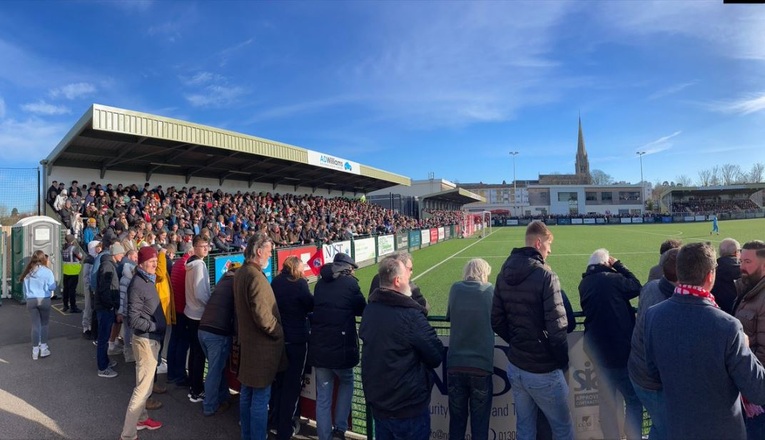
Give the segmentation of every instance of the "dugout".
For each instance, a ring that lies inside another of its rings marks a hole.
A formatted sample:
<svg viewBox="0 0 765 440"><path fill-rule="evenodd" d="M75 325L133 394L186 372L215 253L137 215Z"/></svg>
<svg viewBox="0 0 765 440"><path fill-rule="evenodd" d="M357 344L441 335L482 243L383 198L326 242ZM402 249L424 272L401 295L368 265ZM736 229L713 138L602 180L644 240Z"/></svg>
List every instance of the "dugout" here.
<svg viewBox="0 0 765 440"><path fill-rule="evenodd" d="M80 185L93 181L100 183L136 183L151 182L153 189L156 185L221 189L228 192L266 192L312 194L328 197L355 197L395 185L409 186L410 178L339 157L275 141L170 118L97 104L93 104L75 124L42 163L43 171L42 194L54 180L65 182L67 188L72 180L77 180Z"/></svg>

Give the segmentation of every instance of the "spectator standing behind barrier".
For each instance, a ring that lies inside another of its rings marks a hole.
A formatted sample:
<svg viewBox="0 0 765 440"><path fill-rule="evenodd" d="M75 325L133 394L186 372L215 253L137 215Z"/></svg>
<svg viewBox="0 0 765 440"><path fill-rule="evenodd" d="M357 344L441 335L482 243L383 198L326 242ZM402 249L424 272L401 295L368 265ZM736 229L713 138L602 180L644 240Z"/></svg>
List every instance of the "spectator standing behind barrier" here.
<svg viewBox="0 0 765 440"><path fill-rule="evenodd" d="M740 246L739 242L731 238L726 238L720 242L719 248L720 256L717 261L716 277L712 292L720 308L727 313L733 315L733 308L737 295L735 281L741 278L740 259Z"/></svg>
<svg viewBox="0 0 765 440"><path fill-rule="evenodd" d="M353 367L359 363L359 346L355 318L362 315L366 302L354 273L358 266L349 255L337 252L332 262L324 265L320 270L320 277L314 289L314 312L311 319L311 329L308 348L308 363L315 368L317 392L316 406L317 430L319 440L328 440L334 435L342 438L347 430L353 391ZM339 382L336 401L334 407L334 424L332 416L334 382L336 376Z"/></svg>
<svg viewBox="0 0 765 440"><path fill-rule="evenodd" d="M568 387L562 371L568 367L567 320L558 277L544 261L551 252L553 234L542 221L533 221L527 227L525 237L525 247L513 249L497 277L492 306L492 328L508 345L506 352L509 361L508 377L511 382L517 417L517 439L522 440L536 439L537 412L540 408L549 421L553 435L557 439L574 439L573 426L567 403Z"/></svg>
<svg viewBox="0 0 765 440"><path fill-rule="evenodd" d="M705 243L691 243L682 247L677 257L678 284L672 297L648 309L644 324L646 364L649 379L661 384L666 406L667 437L671 439L745 439L746 431L742 414L741 395L754 404L765 404L765 370L749 348L740 321L719 309L709 289L714 285L716 260L715 250Z"/></svg>
<svg viewBox="0 0 765 440"><path fill-rule="evenodd" d="M187 318L190 349L188 364L188 373L190 384L188 397L191 402L197 403L204 401L204 374L205 358L198 337L199 322L211 294L209 271L204 260L208 256L210 249L209 241L202 235L198 235L193 238L194 253L186 262L185 286L186 300L184 312Z"/></svg>
<svg viewBox="0 0 765 440"><path fill-rule="evenodd" d="M110 360L108 354L108 342L112 327L115 321L115 314L119 307L119 274L117 270L117 265L123 257L125 252L120 243L113 243L108 254L103 254L100 258L100 263L97 273L97 282L95 298L95 308L98 319L97 359L98 377L112 378L118 375L112 368L117 365L116 361Z"/></svg>
<svg viewBox="0 0 765 440"><path fill-rule="evenodd" d="M308 316L314 309L314 299L304 275L304 264L298 257L290 256L284 262L281 272L275 277L271 283L281 318L284 331L286 355L289 363L286 371L278 373L274 384L271 402L277 429L277 440L287 440L293 436L293 418L295 414L302 385L302 377L306 362L308 335Z"/></svg>
<svg viewBox="0 0 765 440"><path fill-rule="evenodd" d="M129 326L129 323L125 321L128 311L128 288L134 275L138 260L138 252L134 250L128 250L123 258L119 267L121 267L120 276L120 306L116 314L123 317L123 342L124 340L123 352L124 358L126 363L136 362L131 344L132 338L132 330Z"/></svg>
<svg viewBox="0 0 765 440"><path fill-rule="evenodd" d="M631 349L628 361L628 371L633 387L641 402L648 412L651 419L651 425L649 436L651 440L667 440L666 419L666 409L660 382L653 381L648 374L645 354L644 327L645 315L649 308L671 297L677 283L676 261L679 248L673 248L662 254L661 263L663 270L663 278L645 284L641 290L636 322L631 341Z"/></svg>
<svg viewBox="0 0 765 440"><path fill-rule="evenodd" d="M375 438L382 440L404 439L425 440L430 438L430 400L433 383L433 369L441 364L444 347L432 326L428 323L424 308L412 299L409 284L411 269L394 256L387 256L379 263L380 287L370 294L369 304L364 311L359 331L364 344L364 355L362 361L362 381L365 397L371 409L375 424Z"/></svg>
<svg viewBox="0 0 765 440"><path fill-rule="evenodd" d="M206 306L199 325L198 337L205 356L208 361L208 370L204 385L204 391L203 412L205 416L212 416L226 411L229 407L229 391L228 382L224 373L225 366L231 351L232 339L235 332L235 312L233 290L233 283L235 272L241 264L233 263L216 285Z"/></svg>
<svg viewBox="0 0 765 440"><path fill-rule="evenodd" d="M48 258L42 250L36 250L22 272L20 278L23 288L27 309L30 315L31 327L32 359L36 360L40 357L46 357L51 354L48 345L48 331L51 303L51 293L57 288L54 276L48 265Z"/></svg>
<svg viewBox="0 0 765 440"><path fill-rule="evenodd" d="M65 244L62 251L63 287L62 291L63 297L63 312L79 313L83 312L76 306L77 286L79 279L79 274L82 268L81 263L83 257L77 245L73 235L68 234L65 239Z"/></svg>
<svg viewBox="0 0 765 440"><path fill-rule="evenodd" d="M91 283L91 274L95 259L101 253L101 242L96 239L88 243L88 255L84 258L81 273L81 281L77 284L82 286L82 292L84 296L84 307L82 319L82 327L83 337L87 339L91 339L93 335L92 328L92 321L94 297L94 287Z"/></svg>
<svg viewBox="0 0 765 440"><path fill-rule="evenodd" d="M744 332L749 339L749 345L760 363L765 362L765 242L757 240L744 243L741 253L741 277L736 283L738 296L735 306L735 316L741 322ZM762 409L758 409L759 414L753 414L745 413L745 423L748 439L765 439L765 416Z"/></svg>
<svg viewBox="0 0 765 440"><path fill-rule="evenodd" d="M642 405L630 382L627 367L635 321L635 315L630 300L639 296L642 287L636 276L620 261L609 254L607 249L597 249L591 256L586 270L579 285L580 303L585 316L584 327L584 350L593 362L598 373L600 424L605 439L621 439L619 420L623 414L625 418L624 432L628 440L637 440L641 439L642 413ZM623 396L626 406L626 413L622 413L622 409L618 407L617 392Z"/></svg>
<svg viewBox="0 0 765 440"><path fill-rule="evenodd" d="M429 313L430 307L426 299L421 292L421 290L410 278L410 288L412 292L412 298L419 304L424 307L426 311L426 315ZM401 251L390 255L400 260L407 267L413 270L413 261L412 256L409 252ZM369 290L370 294L380 286L379 274L375 274L371 282Z"/></svg>
<svg viewBox="0 0 765 440"><path fill-rule="evenodd" d="M263 271L272 256L273 244L266 234L259 233L249 239L245 252L245 263L236 273L234 279L234 297L240 347L240 358L238 378L241 384L240 399L240 416L242 440L266 440L268 436L267 428L268 410L272 384L277 373L287 368L283 329L279 312L273 292Z"/></svg>
<svg viewBox="0 0 765 440"><path fill-rule="evenodd" d="M166 322L155 285L156 280L157 256L156 250L151 247L144 247L138 253L138 266L128 288L128 317L129 327L133 332L132 344L136 359L136 384L127 408L121 439L126 440L136 439L137 430L147 429L154 430L161 428L163 424L148 417L146 405L148 399L151 394L160 350L160 341L165 337Z"/></svg>
<svg viewBox="0 0 765 440"><path fill-rule="evenodd" d="M681 241L677 239L670 239L663 242L660 247L660 260L662 255L669 249L678 248L682 245ZM655 266L650 269L648 279L646 282L661 279L663 275L663 271L662 266L660 262Z"/></svg>
<svg viewBox="0 0 765 440"><path fill-rule="evenodd" d="M491 314L494 286L487 281L491 271L490 265L483 259L478 258L469 260L463 270L463 280L452 285L450 290L446 315L446 319L451 322L447 362L449 409L449 440L464 440L469 414L471 422L471 439L480 440L487 440L493 392L494 333L491 326Z"/></svg>
<svg viewBox="0 0 765 440"><path fill-rule="evenodd" d="M167 382L175 384L182 387L189 387L189 382L186 370L187 358L189 347L188 320L184 312L186 303L185 286L186 263L193 253L193 247L188 247L187 251L173 266L170 277L176 312L175 315L175 322L172 326L170 337L168 344L167 357L168 370L167 375Z"/></svg>

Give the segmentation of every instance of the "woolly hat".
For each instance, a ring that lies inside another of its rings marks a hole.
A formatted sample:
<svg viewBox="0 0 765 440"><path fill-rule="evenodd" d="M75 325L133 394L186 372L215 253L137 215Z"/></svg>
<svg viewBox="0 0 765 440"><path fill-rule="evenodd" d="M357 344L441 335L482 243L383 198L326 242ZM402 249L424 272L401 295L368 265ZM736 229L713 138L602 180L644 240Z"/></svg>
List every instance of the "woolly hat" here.
<svg viewBox="0 0 765 440"><path fill-rule="evenodd" d="M343 263L349 265L355 269L359 267L352 258L348 255L344 253L337 253L334 257L333 262L336 263Z"/></svg>
<svg viewBox="0 0 765 440"><path fill-rule="evenodd" d="M114 243L110 246L110 251L111 255L125 254L125 250L123 246L118 242Z"/></svg>
<svg viewBox="0 0 765 440"><path fill-rule="evenodd" d="M157 251L151 246L143 246L138 252L138 263L139 265L150 259L159 257Z"/></svg>
<svg viewBox="0 0 765 440"><path fill-rule="evenodd" d="M67 234L65 238L66 243L71 243L75 241L75 239L74 235L70 234Z"/></svg>

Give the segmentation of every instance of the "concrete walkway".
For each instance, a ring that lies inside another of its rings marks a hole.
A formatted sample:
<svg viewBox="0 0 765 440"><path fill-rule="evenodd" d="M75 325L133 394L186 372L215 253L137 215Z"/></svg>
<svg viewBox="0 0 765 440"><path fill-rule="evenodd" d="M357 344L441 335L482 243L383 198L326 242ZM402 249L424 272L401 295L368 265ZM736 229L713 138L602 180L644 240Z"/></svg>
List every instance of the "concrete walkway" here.
<svg viewBox="0 0 765 440"><path fill-rule="evenodd" d="M110 379L97 377L96 350L91 341L81 338L81 314L67 314L60 312L61 300L53 300L49 331L49 345L52 356L34 361L31 356L30 325L26 307L10 299L4 299L0 308L0 439L104 439L115 440L119 438L128 402L135 384L135 364L125 364L122 355L116 356L118 377ZM157 431L139 431L140 439L240 439L238 402L232 399L232 408L222 414L210 417L203 417L201 403L191 403L187 397L187 389L170 385L166 394L153 396L163 403L163 408L150 412L150 416L165 425ZM299 439L316 438L314 428L303 423ZM160 375L157 383L164 384L165 375Z"/></svg>

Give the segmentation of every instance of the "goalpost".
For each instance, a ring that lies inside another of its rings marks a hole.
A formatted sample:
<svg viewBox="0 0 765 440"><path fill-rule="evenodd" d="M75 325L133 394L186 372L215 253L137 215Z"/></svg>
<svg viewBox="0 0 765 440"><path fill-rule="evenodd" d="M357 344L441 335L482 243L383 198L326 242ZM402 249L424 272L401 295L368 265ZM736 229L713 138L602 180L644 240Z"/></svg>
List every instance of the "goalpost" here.
<svg viewBox="0 0 765 440"><path fill-rule="evenodd" d="M491 235L492 229L492 215L490 211L483 211L481 214L482 221L484 224L482 228L482 232L481 237L486 237L487 233Z"/></svg>

